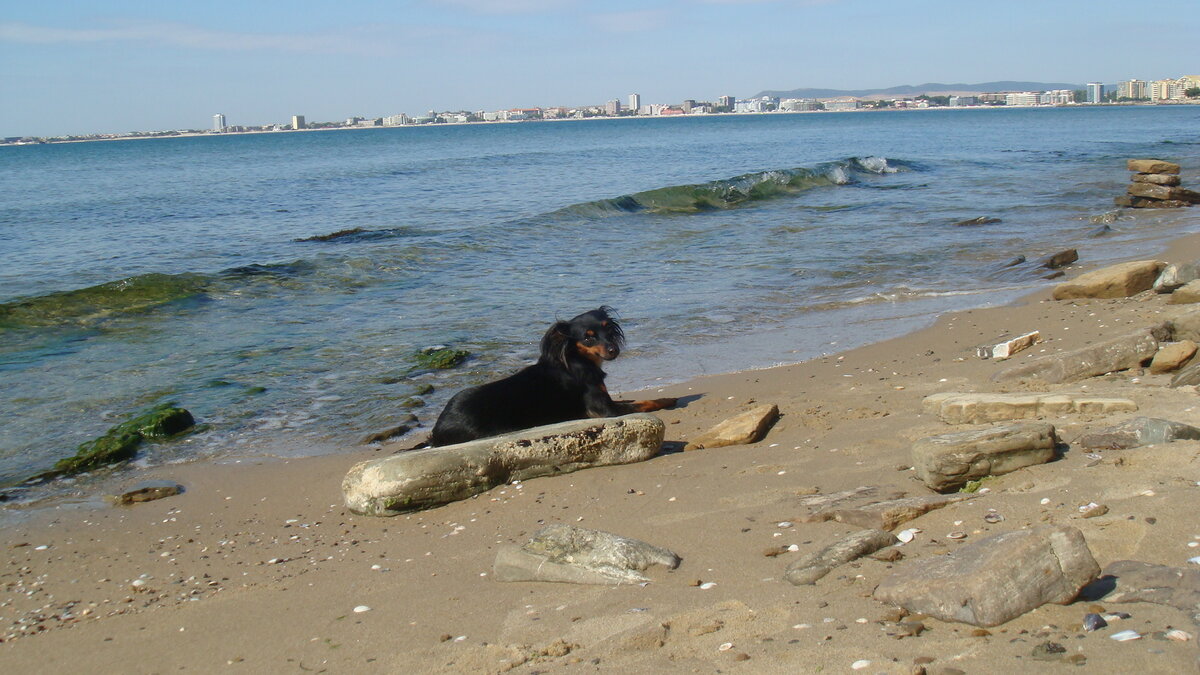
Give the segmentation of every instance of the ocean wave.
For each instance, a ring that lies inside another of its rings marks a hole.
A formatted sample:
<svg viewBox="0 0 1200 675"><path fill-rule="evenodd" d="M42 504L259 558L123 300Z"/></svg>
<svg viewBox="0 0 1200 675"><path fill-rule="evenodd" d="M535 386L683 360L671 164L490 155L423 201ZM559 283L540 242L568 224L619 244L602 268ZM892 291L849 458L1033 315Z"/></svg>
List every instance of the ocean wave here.
<svg viewBox="0 0 1200 675"><path fill-rule="evenodd" d="M844 160L820 164L810 168L803 167L756 172L704 183L671 186L572 205L556 211L555 215L594 217L642 212L659 213L692 213L735 208L751 202L787 196L818 187L856 184L860 176L889 174L909 170L910 166L904 162L880 157L852 157Z"/></svg>

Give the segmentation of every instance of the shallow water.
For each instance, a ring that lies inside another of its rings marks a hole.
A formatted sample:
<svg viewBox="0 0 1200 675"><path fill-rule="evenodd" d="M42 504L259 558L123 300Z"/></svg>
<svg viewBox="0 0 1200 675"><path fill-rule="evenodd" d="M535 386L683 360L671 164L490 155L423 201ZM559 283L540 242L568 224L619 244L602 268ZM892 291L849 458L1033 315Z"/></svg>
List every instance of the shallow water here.
<svg viewBox="0 0 1200 675"><path fill-rule="evenodd" d="M1110 199L1125 190L1125 158L1148 156L1183 162L1185 185L1200 185L1200 106L909 111L456 126L187 138L0 148L0 321L0 482L30 475L140 409L174 400L210 426L184 442L145 447L140 464L261 455L291 456L341 450L411 411L428 424L455 389L512 371L535 356L536 343L550 322L606 303L620 310L630 347L609 369L614 392L711 373L791 362L910 331L944 310L1006 301L1043 282L1035 263L1005 267L1015 256L1037 257L1073 246L1089 264L1155 250L1171 237L1198 229L1191 211L1116 212ZM439 343L471 351L473 358L454 370L425 372L412 359L416 350ZM953 224L981 215L1001 221L976 227Z"/></svg>

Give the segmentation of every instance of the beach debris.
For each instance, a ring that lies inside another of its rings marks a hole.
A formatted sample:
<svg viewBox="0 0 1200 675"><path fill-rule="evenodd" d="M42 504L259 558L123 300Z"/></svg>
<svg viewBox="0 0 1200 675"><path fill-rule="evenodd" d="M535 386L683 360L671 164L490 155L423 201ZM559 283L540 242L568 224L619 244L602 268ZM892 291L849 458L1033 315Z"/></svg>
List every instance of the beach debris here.
<svg viewBox="0 0 1200 675"><path fill-rule="evenodd" d="M119 494L105 496L107 500L116 505L127 505L157 500L177 495L183 493L183 486L170 481L156 481L142 482Z"/></svg>
<svg viewBox="0 0 1200 675"><path fill-rule="evenodd" d="M949 495L925 495L914 497L876 500L868 498L867 503L860 505L846 505L836 504L830 507L813 512L806 516L806 522L821 522L831 520L870 529L891 530L928 512L974 497L969 494L953 494Z"/></svg>
<svg viewBox="0 0 1200 675"><path fill-rule="evenodd" d="M1188 364L1196 354L1198 346L1193 340L1183 340L1162 346L1150 362L1150 374L1162 374L1179 370ZM1197 289L1196 299L1192 302L1200 302L1200 282L1192 282L1197 284Z"/></svg>
<svg viewBox="0 0 1200 675"><path fill-rule="evenodd" d="M583 584L616 585L651 581L642 572L655 565L676 569L681 559L671 551L640 541L601 531L560 524L542 527L522 546L506 545L499 548L493 568L493 578L503 582L528 581L543 581Z"/></svg>
<svg viewBox="0 0 1200 675"><path fill-rule="evenodd" d="M1046 463L1054 458L1058 440L1054 426L1043 422L1018 422L987 428L939 435L919 440L912 445L913 464L918 478L934 491L955 490L970 481L990 475L1001 475L1029 466Z"/></svg>
<svg viewBox="0 0 1200 675"><path fill-rule="evenodd" d="M1100 571L1081 532L1074 527L1042 525L1029 529L1004 533L965 545L943 556L904 565L875 589L874 597L882 602L903 607L914 613L926 614L942 620L962 622L978 626L999 625L1047 603L1067 604L1077 596L1082 587L1097 577Z"/></svg>
<svg viewBox="0 0 1200 675"><path fill-rule="evenodd" d="M761 440L769 429L779 417L778 407L774 404L759 406L731 418L725 420L688 442L684 449L690 450L750 444Z"/></svg>
<svg viewBox="0 0 1200 675"><path fill-rule="evenodd" d="M977 353L980 358L1000 360L1006 359L1042 340L1040 331L1033 331L1014 338L1000 342L994 345L977 347Z"/></svg>
<svg viewBox="0 0 1200 675"><path fill-rule="evenodd" d="M1086 414L1106 414L1138 411L1138 406L1131 399L1100 397L1082 394L1063 393L1047 394L962 393L945 392L927 396L922 402L923 409L936 415L947 424L977 424L991 422L1048 417L1075 413Z"/></svg>
<svg viewBox="0 0 1200 675"><path fill-rule="evenodd" d="M1133 630L1123 630L1108 636L1113 640L1121 642L1141 639L1142 636L1137 632Z"/></svg>
<svg viewBox="0 0 1200 675"><path fill-rule="evenodd" d="M794 585L804 585L813 584L837 567L896 543L898 539L889 532L876 529L868 529L852 533L828 545L817 551L804 556L790 564L785 572L784 578Z"/></svg>
<svg viewBox="0 0 1200 675"><path fill-rule="evenodd" d="M1137 417L1123 423L1081 436L1077 442L1082 448L1091 450L1100 449L1127 449L1151 445L1168 443L1179 440L1200 440L1200 428L1166 419L1146 417Z"/></svg>
<svg viewBox="0 0 1200 675"><path fill-rule="evenodd" d="M431 507L463 499L513 481L571 472L586 468L643 461L657 454L661 447L666 425L658 418L644 412L620 417L577 420L450 446L421 449L362 462L352 467L343 480L342 487L347 507L357 514L385 516Z"/></svg>
<svg viewBox="0 0 1200 675"><path fill-rule="evenodd" d="M1084 617L1082 623L1084 630L1090 632L1095 631L1108 626L1108 622L1098 613L1087 613Z"/></svg>
<svg viewBox="0 0 1200 675"><path fill-rule="evenodd" d="M1157 260L1142 260L1125 262L1091 271L1056 286L1052 294L1053 299L1058 300L1093 298L1119 298L1132 296L1152 288L1167 263Z"/></svg>
<svg viewBox="0 0 1200 675"><path fill-rule="evenodd" d="M1079 518L1092 518L1101 516L1107 514L1109 509L1106 505L1093 502L1079 507Z"/></svg>
<svg viewBox="0 0 1200 675"><path fill-rule="evenodd" d="M1073 382L1091 377L1138 367L1157 353L1161 340L1166 340L1171 334L1170 326L1164 323L1067 352L1057 353L1031 359L1023 363L1005 368L993 374L990 379L995 382L1002 382L1025 379L1036 379L1051 384Z"/></svg>

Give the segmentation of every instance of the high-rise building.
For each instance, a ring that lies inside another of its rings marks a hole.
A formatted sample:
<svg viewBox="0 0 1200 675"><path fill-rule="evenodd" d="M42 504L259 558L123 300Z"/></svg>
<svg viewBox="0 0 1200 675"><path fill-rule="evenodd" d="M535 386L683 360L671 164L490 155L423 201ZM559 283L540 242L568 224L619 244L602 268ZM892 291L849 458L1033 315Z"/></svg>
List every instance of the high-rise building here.
<svg viewBox="0 0 1200 675"><path fill-rule="evenodd" d="M1103 100L1104 87L1102 83L1091 82L1086 84L1087 98L1087 103L1102 103L1104 99Z"/></svg>
<svg viewBox="0 0 1200 675"><path fill-rule="evenodd" d="M606 102L605 111L606 115L611 116L617 116L621 110L621 104L619 99L613 99Z"/></svg>
<svg viewBox="0 0 1200 675"><path fill-rule="evenodd" d="M213 131L218 132L224 132L227 126L225 115L217 113L213 117Z"/></svg>
<svg viewBox="0 0 1200 675"><path fill-rule="evenodd" d="M629 107L632 112L637 115L641 107L641 99L640 94L633 93L629 97Z"/></svg>
<svg viewBox="0 0 1200 675"><path fill-rule="evenodd" d="M735 105L735 98L732 96L724 95L719 98L719 106L727 111L732 111Z"/></svg>
<svg viewBox="0 0 1200 675"><path fill-rule="evenodd" d="M1131 80L1119 82L1117 88L1117 97L1134 100L1147 98L1147 83L1141 80L1131 79Z"/></svg>
<svg viewBox="0 0 1200 675"><path fill-rule="evenodd" d="M291 122L292 129L297 130L306 128L306 123L304 115L294 115L292 118L292 124Z"/></svg>

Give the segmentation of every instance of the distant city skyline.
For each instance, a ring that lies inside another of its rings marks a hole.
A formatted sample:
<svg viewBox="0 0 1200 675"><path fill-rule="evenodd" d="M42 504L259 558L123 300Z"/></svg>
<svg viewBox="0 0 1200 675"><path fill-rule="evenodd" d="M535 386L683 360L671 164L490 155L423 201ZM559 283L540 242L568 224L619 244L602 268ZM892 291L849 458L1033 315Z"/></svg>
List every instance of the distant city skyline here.
<svg viewBox="0 0 1200 675"><path fill-rule="evenodd" d="M1193 0L1159 0L1151 14L1111 0L1062 0L1051 3L1016 0L985 5L936 0L889 3L864 0L612 0L602 6L577 0L403 0L391 4L353 0L330 4L285 2L234 3L227 0L150 5L136 0L96 0L82 7L69 3L10 3L0 21L0 100L0 136L53 136L156 129L212 129L219 110L231 125L283 122L302 112L310 121L420 113L430 110L493 110L523 107L602 105L614 99L626 107L635 91L645 103L752 96L763 90L808 87L859 89L925 82L981 82L1006 79L1107 83L1200 73L1200 17Z"/></svg>

